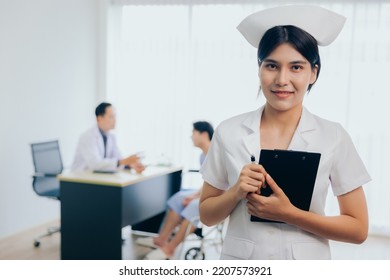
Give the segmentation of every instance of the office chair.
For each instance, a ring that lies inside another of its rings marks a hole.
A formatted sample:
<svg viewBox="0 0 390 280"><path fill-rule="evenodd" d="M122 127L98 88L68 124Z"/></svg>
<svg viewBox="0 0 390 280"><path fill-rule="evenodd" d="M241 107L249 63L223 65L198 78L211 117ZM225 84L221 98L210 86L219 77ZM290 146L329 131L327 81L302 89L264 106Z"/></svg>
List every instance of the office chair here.
<svg viewBox="0 0 390 280"><path fill-rule="evenodd" d="M40 196L58 200L60 200L60 191L59 182L56 177L56 176L62 172L63 168L58 139L54 141L35 143L31 144L32 155L35 171L32 184L34 192ZM41 238L48 236L60 231L60 227L49 227L46 233L39 236L34 239L34 246L39 247Z"/></svg>

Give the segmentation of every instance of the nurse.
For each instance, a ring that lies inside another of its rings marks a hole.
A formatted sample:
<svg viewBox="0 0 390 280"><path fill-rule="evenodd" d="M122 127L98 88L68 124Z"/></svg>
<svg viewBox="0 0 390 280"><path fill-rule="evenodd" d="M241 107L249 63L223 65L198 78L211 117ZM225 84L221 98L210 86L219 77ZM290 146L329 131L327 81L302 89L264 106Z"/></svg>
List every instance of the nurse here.
<svg viewBox="0 0 390 280"><path fill-rule="evenodd" d="M360 244L368 237L368 213L363 186L371 179L348 134L340 124L325 120L309 112L303 105L303 98L310 90L318 78L321 67L318 45L323 46L329 45L337 37L345 22L345 17L322 8L313 6L293 5L268 9L250 15L241 22L238 28L248 42L258 49L258 60L260 85L266 101L258 110L233 117L221 123L216 130L208 154L201 170L204 180L204 184L200 200L200 216L203 223L209 226L216 224L229 217L229 224L220 259L331 259L328 239ZM309 212L304 211L294 206L278 185L261 165L249 163L251 155L259 155L261 149L278 149L304 151L322 153ZM340 214L336 216L325 216L324 210L329 186L338 200ZM267 183L274 193L269 197L260 196L256 192ZM259 222L250 221L251 215L283 223Z"/></svg>

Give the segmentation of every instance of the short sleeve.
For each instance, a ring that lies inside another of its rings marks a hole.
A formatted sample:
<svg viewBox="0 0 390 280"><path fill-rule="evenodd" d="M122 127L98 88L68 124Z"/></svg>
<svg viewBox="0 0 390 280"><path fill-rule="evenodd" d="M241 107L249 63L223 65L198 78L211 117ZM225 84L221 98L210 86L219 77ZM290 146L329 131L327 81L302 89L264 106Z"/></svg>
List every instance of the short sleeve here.
<svg viewBox="0 0 390 280"><path fill-rule="evenodd" d="M221 142L220 130L217 128L214 134L207 154L200 171L203 176L203 180L210 184L212 186L219 189L223 190L227 190L228 186L228 178L226 170L226 166L224 158L224 153L225 154L222 141Z"/></svg>
<svg viewBox="0 0 390 280"><path fill-rule="evenodd" d="M354 145L349 135L340 124L338 125L337 132L337 141L335 149L334 160L331 171L330 178L334 195L338 196L349 192L371 181L371 178Z"/></svg>

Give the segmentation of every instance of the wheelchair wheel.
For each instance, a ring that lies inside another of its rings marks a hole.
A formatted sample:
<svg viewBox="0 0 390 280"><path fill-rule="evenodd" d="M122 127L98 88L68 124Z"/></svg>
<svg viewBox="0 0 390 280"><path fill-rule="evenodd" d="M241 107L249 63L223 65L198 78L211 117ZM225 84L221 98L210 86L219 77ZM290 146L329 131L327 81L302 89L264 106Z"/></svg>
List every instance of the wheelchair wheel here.
<svg viewBox="0 0 390 280"><path fill-rule="evenodd" d="M197 247L193 247L193 248L188 249L185 255L185 260L204 260L205 258L205 254L201 249Z"/></svg>

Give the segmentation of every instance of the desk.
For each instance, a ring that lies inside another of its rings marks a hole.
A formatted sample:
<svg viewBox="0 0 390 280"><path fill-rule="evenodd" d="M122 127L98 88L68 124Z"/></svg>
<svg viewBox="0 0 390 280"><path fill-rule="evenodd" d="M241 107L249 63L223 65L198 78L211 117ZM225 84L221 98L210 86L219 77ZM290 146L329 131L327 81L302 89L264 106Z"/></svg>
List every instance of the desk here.
<svg viewBox="0 0 390 280"><path fill-rule="evenodd" d="M138 230L157 231L166 210L166 202L169 197L180 189L182 168L149 167L140 175L124 170L114 174L97 174L90 172L77 172L59 175L61 199L61 259L122 259L122 226L133 225Z"/></svg>

